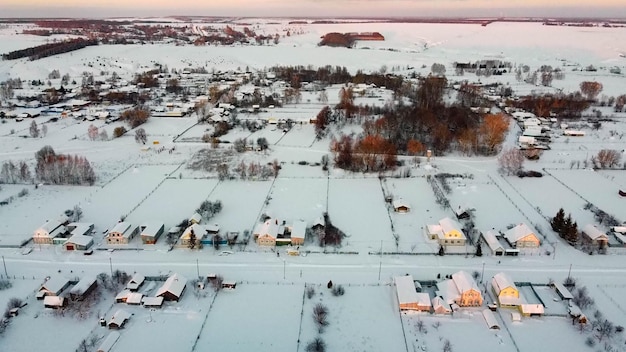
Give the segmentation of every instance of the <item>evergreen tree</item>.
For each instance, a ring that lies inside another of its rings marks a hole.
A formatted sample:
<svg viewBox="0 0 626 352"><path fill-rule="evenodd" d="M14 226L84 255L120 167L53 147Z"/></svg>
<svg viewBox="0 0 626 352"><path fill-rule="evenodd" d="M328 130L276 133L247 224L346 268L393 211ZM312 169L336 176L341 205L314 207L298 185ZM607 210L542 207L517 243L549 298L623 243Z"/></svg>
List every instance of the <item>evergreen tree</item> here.
<svg viewBox="0 0 626 352"><path fill-rule="evenodd" d="M565 238L569 244L573 246L577 244L578 240L578 231L577 224L575 221L570 227L566 229L566 238Z"/></svg>
<svg viewBox="0 0 626 352"><path fill-rule="evenodd" d="M475 256L480 257L483 255L482 250L482 246L480 238L477 242L476 247Z"/></svg>
<svg viewBox="0 0 626 352"><path fill-rule="evenodd" d="M190 230L189 242L188 246L190 249L194 249L196 246L196 241L197 241L195 233L193 229Z"/></svg>
<svg viewBox="0 0 626 352"><path fill-rule="evenodd" d="M561 228L563 227L565 219L565 216L563 208L560 208L556 215L551 221L551 225L553 230L557 232L560 232Z"/></svg>
<svg viewBox="0 0 626 352"><path fill-rule="evenodd" d="M439 256L443 256L445 254L444 247L441 245L440 245L438 253Z"/></svg>
<svg viewBox="0 0 626 352"><path fill-rule="evenodd" d="M568 229L571 228L572 224L571 214L568 214L563 223L558 230L559 234L560 237L564 239L566 238Z"/></svg>

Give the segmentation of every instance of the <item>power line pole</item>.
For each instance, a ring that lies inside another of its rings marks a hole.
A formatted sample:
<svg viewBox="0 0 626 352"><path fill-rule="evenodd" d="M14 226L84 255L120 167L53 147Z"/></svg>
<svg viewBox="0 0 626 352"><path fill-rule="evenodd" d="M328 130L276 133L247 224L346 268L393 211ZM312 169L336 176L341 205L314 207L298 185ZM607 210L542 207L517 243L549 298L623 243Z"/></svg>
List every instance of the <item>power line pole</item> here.
<svg viewBox="0 0 626 352"><path fill-rule="evenodd" d="M4 267L5 275L7 278L8 280L8 274L5 261L4 256L2 256L3 265Z"/></svg>
<svg viewBox="0 0 626 352"><path fill-rule="evenodd" d="M197 277L200 278L199 269L199 263L198 259L196 259L197 273Z"/></svg>
<svg viewBox="0 0 626 352"><path fill-rule="evenodd" d="M382 260L382 248L383 242L381 239L380 254L379 266L378 277L379 282L381 278Z"/></svg>
<svg viewBox="0 0 626 352"><path fill-rule="evenodd" d="M110 256L109 258L110 266L111 277L113 277L112 261Z"/></svg>

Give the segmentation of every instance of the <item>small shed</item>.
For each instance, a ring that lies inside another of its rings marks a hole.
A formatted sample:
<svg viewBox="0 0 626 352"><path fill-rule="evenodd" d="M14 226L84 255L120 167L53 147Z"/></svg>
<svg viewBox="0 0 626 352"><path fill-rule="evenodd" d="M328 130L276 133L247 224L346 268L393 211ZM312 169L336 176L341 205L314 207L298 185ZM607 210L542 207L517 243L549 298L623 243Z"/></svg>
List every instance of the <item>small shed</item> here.
<svg viewBox="0 0 626 352"><path fill-rule="evenodd" d="M514 322L520 322L521 320L521 314L518 312L513 311L512 313L511 311L511 320Z"/></svg>
<svg viewBox="0 0 626 352"><path fill-rule="evenodd" d="M236 282L234 281L224 281L223 283L222 281L221 287L224 289L235 289L236 287Z"/></svg>
<svg viewBox="0 0 626 352"><path fill-rule="evenodd" d="M116 295L115 300L116 303L126 303L127 300L129 295L133 292L129 291L131 290L125 289Z"/></svg>
<svg viewBox="0 0 626 352"><path fill-rule="evenodd" d="M194 224L198 224L201 222L202 218L202 217L199 213L195 212L188 220L191 225Z"/></svg>
<svg viewBox="0 0 626 352"><path fill-rule="evenodd" d="M37 299L42 299L46 296L58 296L66 288L70 285L70 281L60 276L56 276L46 280L46 281L41 287L37 295Z"/></svg>
<svg viewBox="0 0 626 352"><path fill-rule="evenodd" d="M155 244L159 237L163 234L164 230L164 223L150 223L140 226L141 232L140 236L143 244Z"/></svg>
<svg viewBox="0 0 626 352"><path fill-rule="evenodd" d="M399 198L401 199L394 200L392 204L395 212L402 213L407 213L409 212L411 207L410 207L409 203L405 201L406 200Z"/></svg>
<svg viewBox="0 0 626 352"><path fill-rule="evenodd" d="M573 295L571 293L564 285L560 283L554 282L552 285L555 289L557 293L562 300L571 300L573 299Z"/></svg>
<svg viewBox="0 0 626 352"><path fill-rule="evenodd" d="M540 316L544 315L544 310L545 312L544 306L541 304L521 304L519 307L520 311L523 316L531 317L536 316Z"/></svg>
<svg viewBox="0 0 626 352"><path fill-rule="evenodd" d="M128 295L126 300L126 304L131 305L141 305L143 296L143 294L138 292L133 292Z"/></svg>
<svg viewBox="0 0 626 352"><path fill-rule="evenodd" d="M495 330L499 330L500 328L499 324L494 314L491 310L487 309L483 309L482 314L486 322L489 329Z"/></svg>
<svg viewBox="0 0 626 352"><path fill-rule="evenodd" d="M124 326L130 318L132 314L122 309L118 309L114 314L108 323L108 328L111 329L120 329L124 327Z"/></svg>
<svg viewBox="0 0 626 352"><path fill-rule="evenodd" d="M433 313L436 314L451 314L452 312L450 305L447 304L442 297L438 296L437 296L432 299L432 303Z"/></svg>
<svg viewBox="0 0 626 352"><path fill-rule="evenodd" d="M126 285L126 289L130 290L131 291L137 291L145 281L145 277L139 273L135 273L131 278L130 280Z"/></svg>

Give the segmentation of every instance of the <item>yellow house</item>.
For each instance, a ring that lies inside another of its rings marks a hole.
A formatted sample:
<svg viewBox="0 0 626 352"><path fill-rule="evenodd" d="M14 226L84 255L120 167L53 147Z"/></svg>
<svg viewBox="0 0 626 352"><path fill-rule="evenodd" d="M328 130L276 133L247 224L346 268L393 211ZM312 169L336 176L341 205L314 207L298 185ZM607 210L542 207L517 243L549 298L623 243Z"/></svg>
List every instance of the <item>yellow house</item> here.
<svg viewBox="0 0 626 352"><path fill-rule="evenodd" d="M179 240L181 246L185 246L187 247L191 245L192 232L195 237L195 246L199 247L201 246L201 242L207 235L207 231L205 227L196 223L194 223L186 228Z"/></svg>
<svg viewBox="0 0 626 352"><path fill-rule="evenodd" d="M522 223L510 229L503 234L508 243L512 246L516 248L538 248L540 245L540 241L538 237L526 224Z"/></svg>
<svg viewBox="0 0 626 352"><path fill-rule="evenodd" d="M519 291L515 284L508 275L502 272L495 275L492 280L492 289L499 302L501 306L517 306L521 304L519 297Z"/></svg>
<svg viewBox="0 0 626 352"><path fill-rule="evenodd" d="M465 235L460 228L460 225L455 221L447 217L440 220L438 224L434 225L428 225L427 227L428 237L433 240L437 240L440 244L446 246L450 245L457 246L461 246L465 245L466 239Z"/></svg>

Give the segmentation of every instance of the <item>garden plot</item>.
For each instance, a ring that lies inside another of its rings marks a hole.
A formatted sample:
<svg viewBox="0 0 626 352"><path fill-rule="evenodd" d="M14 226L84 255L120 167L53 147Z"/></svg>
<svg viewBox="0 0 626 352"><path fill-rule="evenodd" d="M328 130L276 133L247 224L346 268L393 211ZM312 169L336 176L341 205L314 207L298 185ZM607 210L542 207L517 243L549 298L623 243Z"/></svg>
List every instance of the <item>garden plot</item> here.
<svg viewBox="0 0 626 352"><path fill-rule="evenodd" d="M33 296L35 291L40 287L41 282L40 280L24 279L12 279L8 281L11 283L11 287L7 289L0 290L0 310L3 312L11 298L17 298L26 301L28 296ZM5 279L3 274L1 279Z"/></svg>
<svg viewBox="0 0 626 352"><path fill-rule="evenodd" d="M152 166L140 165L129 169L89 197L81 206L83 210L84 216L83 221L93 222L96 228L103 230L115 224L122 216L126 216L137 206L149 196L169 174L175 170L177 166L173 165Z"/></svg>
<svg viewBox="0 0 626 352"><path fill-rule="evenodd" d="M139 224L152 221L164 222L167 228L177 225L181 220L189 218L214 189L218 183L218 179L166 179L141 205L128 216L127 220L134 224Z"/></svg>
<svg viewBox="0 0 626 352"><path fill-rule="evenodd" d="M549 286L545 285L533 285L534 293L539 297L545 308L545 315L559 315L563 316L567 314L568 304L567 302L562 300L554 289ZM529 286L522 286L525 290L529 290L529 292L523 294L529 301L529 303L535 303L530 300L536 297L532 297L533 293Z"/></svg>
<svg viewBox="0 0 626 352"><path fill-rule="evenodd" d="M220 183L207 199L213 201L220 200L222 204L222 211L210 220L211 222L219 224L222 233L233 231L237 231L241 234L246 230L252 231L256 224L264 204L272 183L271 181L226 181Z"/></svg>
<svg viewBox="0 0 626 352"><path fill-rule="evenodd" d="M387 206L393 224L394 230L399 237L399 244L398 251L417 252L435 252L439 247L437 243L427 238L424 229L429 224L436 224L441 218L453 216L448 210L443 209L437 204L432 190L425 178L415 178L401 179L387 178L384 181L386 195L390 196L395 200L401 199L410 205L410 211L406 214L394 212L392 205Z"/></svg>
<svg viewBox="0 0 626 352"><path fill-rule="evenodd" d="M106 315L111 316L118 309L123 309L133 314L128 322L120 332L120 337L111 352L136 351L191 351L196 339L202 328L212 300L212 294L198 298L192 295L193 288L189 287L189 284L180 302L165 302L164 308L152 310L139 306L129 306L125 304L116 304Z"/></svg>
<svg viewBox="0 0 626 352"><path fill-rule="evenodd" d="M464 183L453 185L453 191L448 196L452 207L468 207L475 210L474 217L477 230L482 231L493 229L497 231L505 231L508 225L527 221L519 211L494 184L472 180L463 180Z"/></svg>
<svg viewBox="0 0 626 352"><path fill-rule="evenodd" d="M315 219L322 216L326 210L327 190L328 180L323 178L315 179L278 178L274 183L269 195L270 199L263 212L270 216L286 221L289 225L295 220L304 220L310 226Z"/></svg>
<svg viewBox="0 0 626 352"><path fill-rule="evenodd" d="M283 136L277 144L281 146L309 148L315 141L314 125L306 123L307 124L297 124Z"/></svg>
<svg viewBox="0 0 626 352"><path fill-rule="evenodd" d="M468 311L459 311L453 316L440 316L425 314L402 314L401 318L403 323L406 341L410 351L441 351L447 339L451 345L453 351L474 350L489 352L516 352L515 345L505 330L490 330L482 314L482 309ZM496 319L503 329L500 317L496 313ZM424 324L421 333L418 326Z"/></svg>
<svg viewBox="0 0 626 352"><path fill-rule="evenodd" d="M622 284L603 284L601 285L591 285L587 286L589 290L590 296L595 300L595 307L591 309L589 313L597 309L609 320L613 322L616 325L626 326L626 306L622 299L626 285Z"/></svg>
<svg viewBox="0 0 626 352"><path fill-rule="evenodd" d="M148 137L148 141L151 142L157 140L162 143L171 141L175 137L184 131L193 126L197 123L197 119L194 117L171 118L165 117L152 117L140 128L144 128ZM202 125L206 128L209 125Z"/></svg>
<svg viewBox="0 0 626 352"><path fill-rule="evenodd" d="M8 205L0 207L0 216L3 220L0 223L0 244L5 245L16 245L30 238L37 227L42 225L49 219L56 219L63 214L64 210L71 209L76 205L82 206L91 195L100 190L99 188L86 186L56 186L46 185L36 188L31 185L27 186L12 186L9 188L18 187L20 190L25 188L28 190L28 194L22 197L14 196L14 200ZM1 200L10 196L8 195ZM3 188L8 186L3 185Z"/></svg>
<svg viewBox="0 0 626 352"><path fill-rule="evenodd" d="M383 240L383 251L395 251L396 247L390 224L389 215L385 203L379 179L375 178L366 178L364 179L331 179L329 186L328 213L333 224L345 233L348 237L343 240L342 245L360 249L374 249L379 250Z"/></svg>
<svg viewBox="0 0 626 352"><path fill-rule="evenodd" d="M502 316L516 344L520 351L583 351L589 349L585 344L586 334L582 334L578 332L577 327L572 325L571 319L562 317L523 318L521 322L512 322L510 314L509 315L504 310ZM503 335L507 333L502 331Z"/></svg>
<svg viewBox="0 0 626 352"><path fill-rule="evenodd" d="M303 160L281 163L281 168L279 172L278 179L285 178L314 178L327 180L327 172L323 170L321 165L314 165L319 162L321 158L319 154L308 151L305 153L300 153L296 156ZM279 151L273 154L273 156L280 155L286 157L290 157L294 155L293 153L282 153ZM302 161L306 161L306 164L303 165Z"/></svg>
<svg viewBox="0 0 626 352"><path fill-rule="evenodd" d="M403 332L394 297L396 292L391 286L343 286L346 293L342 296L335 296L327 289L325 284L321 286L312 286L315 292L312 298L305 298L301 325L300 344L298 351L305 351L308 342L319 336L326 342L327 350L334 351L354 352L361 351L402 351L406 350L403 338ZM313 318L313 309L316 304L321 304L327 307L329 324L319 335L318 327Z"/></svg>
<svg viewBox="0 0 626 352"><path fill-rule="evenodd" d="M608 180L600 174L591 170L549 170L550 174L579 194L587 200L599 208L623 221L626 220L626 207L624 207L624 199L618 193L620 188L610 180Z"/></svg>
<svg viewBox="0 0 626 352"><path fill-rule="evenodd" d="M202 137L206 134L212 134L214 130L213 126L206 124L197 124L192 126L192 124L188 119L186 123L190 125L185 129L178 130L175 136L180 134L181 135L177 138L177 142L202 142ZM218 137L221 139L224 137Z"/></svg>
<svg viewBox="0 0 626 352"><path fill-rule="evenodd" d="M268 125L266 127L251 134L248 138L249 141L254 141L255 145L258 138L265 138L268 142L271 150L273 145L277 144L287 134L283 129L279 128L275 125ZM231 142L235 140L232 138Z"/></svg>
<svg viewBox="0 0 626 352"><path fill-rule="evenodd" d="M248 351L255 350L260 351L291 352L296 351L303 294L303 285L262 285L238 284L236 290L223 290L219 292L213 304L196 345L197 351ZM177 347L171 350L184 350Z"/></svg>

